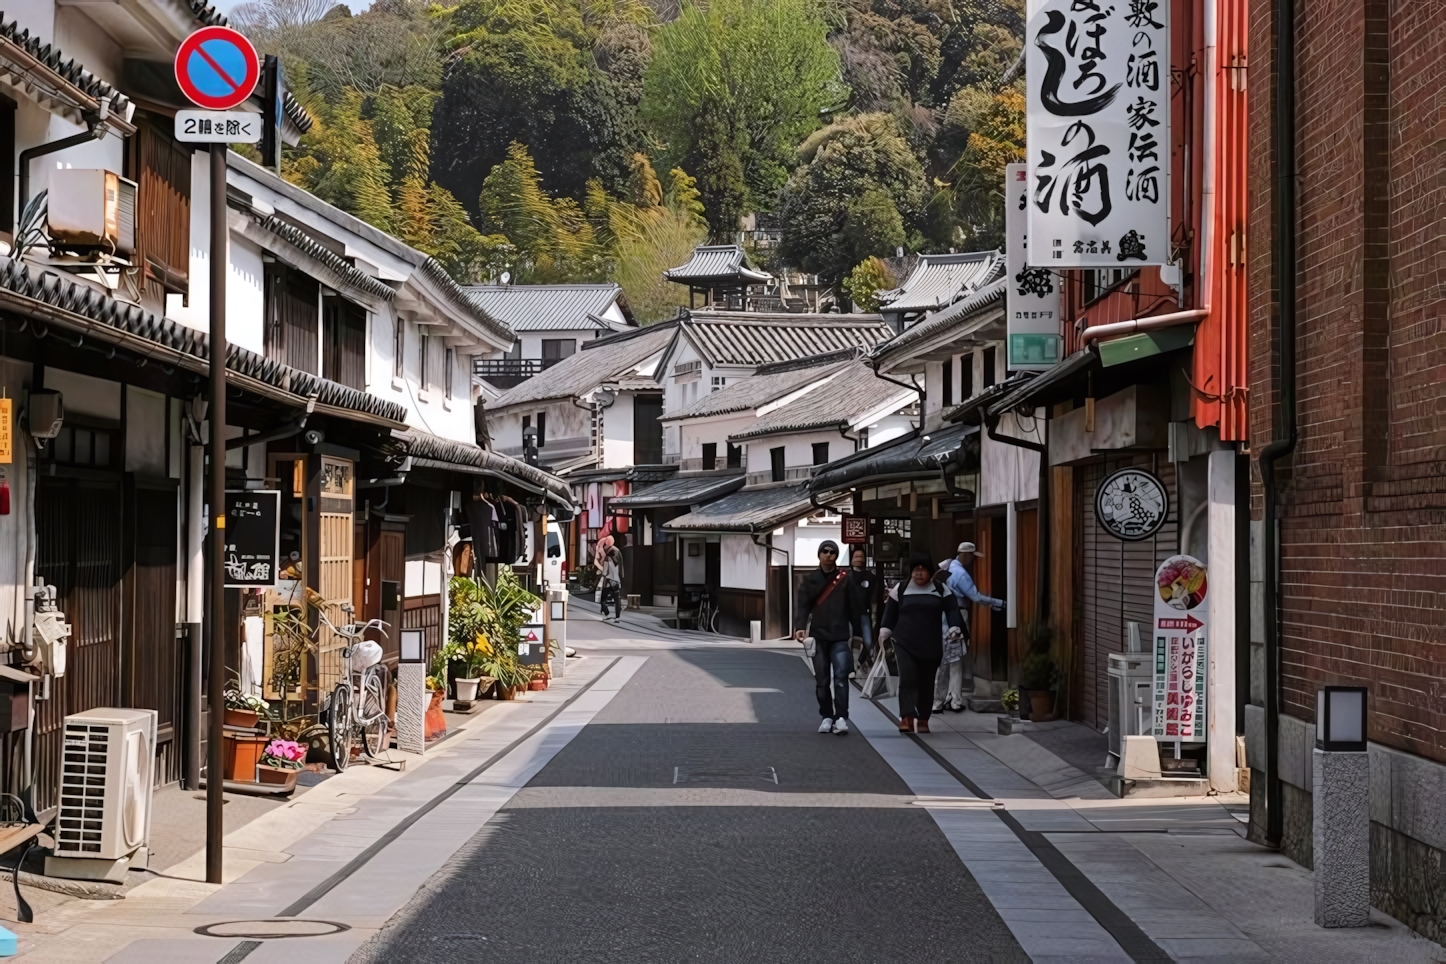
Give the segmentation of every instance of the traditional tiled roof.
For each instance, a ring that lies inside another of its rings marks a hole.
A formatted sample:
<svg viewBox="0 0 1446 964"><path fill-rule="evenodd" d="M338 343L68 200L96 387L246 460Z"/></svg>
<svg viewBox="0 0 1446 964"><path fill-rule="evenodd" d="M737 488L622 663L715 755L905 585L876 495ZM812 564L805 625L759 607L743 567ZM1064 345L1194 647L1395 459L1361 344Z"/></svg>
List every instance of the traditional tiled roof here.
<svg viewBox="0 0 1446 964"><path fill-rule="evenodd" d="M346 283L367 294L379 299L389 301L395 297L395 289L378 279L363 273L298 227L272 215L259 220L260 226L323 265Z"/></svg>
<svg viewBox="0 0 1446 964"><path fill-rule="evenodd" d="M922 255L913 271L899 288L879 293L879 299L886 312L930 311L943 307L1001 276L1004 266L1004 257L998 250L960 254Z"/></svg>
<svg viewBox="0 0 1446 964"><path fill-rule="evenodd" d="M818 471L808 485L814 494L844 491L852 487L891 480L938 476L942 467L960 460L960 451L969 436L979 432L978 425L950 425L930 433L913 433L830 463Z"/></svg>
<svg viewBox="0 0 1446 964"><path fill-rule="evenodd" d="M815 430L849 425L892 404L903 407L916 397L916 392L878 377L862 360L852 363L828 382L762 415L745 431L733 435L731 439L740 440L789 432Z"/></svg>
<svg viewBox="0 0 1446 964"><path fill-rule="evenodd" d="M999 278L968 296L926 317L897 335L875 346L871 354L875 366L886 370L905 360L966 338L997 322L1004 321L1006 279Z"/></svg>
<svg viewBox="0 0 1446 964"><path fill-rule="evenodd" d="M810 500L808 482L796 484L745 489L705 505L665 523L663 529L673 531L763 533L813 513L817 509Z"/></svg>
<svg viewBox="0 0 1446 964"><path fill-rule="evenodd" d="M580 351L564 359L541 374L528 379L510 390L488 405L488 410L495 411L526 402L582 396L607 383L624 376L666 348L675 333L675 322L664 322L647 328L631 330L587 342Z"/></svg>
<svg viewBox="0 0 1446 964"><path fill-rule="evenodd" d="M600 284L508 285L470 285L463 288L471 300L490 316L508 325L514 332L587 329L597 327L591 316L601 317L615 302L619 302L625 316L631 317L622 288L615 283ZM608 327L618 331L627 325L609 321Z"/></svg>
<svg viewBox="0 0 1446 964"><path fill-rule="evenodd" d="M746 480L743 474L677 477L651 485L625 496L611 498L609 505L614 508L643 508L699 504L724 496L741 488Z"/></svg>
<svg viewBox="0 0 1446 964"><path fill-rule="evenodd" d="M693 311L679 320L681 330L709 366L737 366L758 367L848 349L869 349L894 334L878 314L802 314L704 311Z"/></svg>
<svg viewBox="0 0 1446 964"><path fill-rule="evenodd" d="M576 507L570 486L560 478L519 460L467 443L447 439L414 429L393 432L393 438L400 442L406 455L422 466L500 477L534 491L570 508Z"/></svg>
<svg viewBox="0 0 1446 964"><path fill-rule="evenodd" d="M835 360L833 363L806 368L793 368L769 374L757 374L734 382L714 392L704 395L683 409L665 416L665 420L714 416L754 410L843 368L848 362Z"/></svg>
<svg viewBox="0 0 1446 964"><path fill-rule="evenodd" d="M737 245L705 245L695 248L688 262L680 266L665 270L664 277L670 281L697 286L728 283L739 284L760 284L773 280L769 274L754 269L742 248Z"/></svg>
<svg viewBox="0 0 1446 964"><path fill-rule="evenodd" d="M84 123L83 114L94 110L99 103L107 103L112 123L126 133L133 129L128 122L130 103L128 98L106 82L98 78L73 60L67 60L55 44L43 44L27 30L22 30L17 21L6 21L0 11L0 82L17 89L49 109L57 111L75 123Z"/></svg>
<svg viewBox="0 0 1446 964"><path fill-rule="evenodd" d="M176 364L203 375L209 370L209 333L188 327L120 301L49 271L32 274L29 268L10 258L0 258L0 294L0 307L47 324L54 323L88 334L97 333L108 336L97 340L121 345L148 357L160 348ZM275 391L267 393L298 404L315 395L318 408L335 409L337 414L360 413L397 425L404 424L406 409L400 405L320 377L300 371L233 344L228 344L227 370Z"/></svg>

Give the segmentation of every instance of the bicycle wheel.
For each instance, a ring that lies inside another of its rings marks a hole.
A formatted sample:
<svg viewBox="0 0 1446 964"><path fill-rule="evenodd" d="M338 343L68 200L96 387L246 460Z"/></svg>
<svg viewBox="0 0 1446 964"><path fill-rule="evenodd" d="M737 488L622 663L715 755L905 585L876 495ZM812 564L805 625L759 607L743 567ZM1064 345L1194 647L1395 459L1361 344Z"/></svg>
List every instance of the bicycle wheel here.
<svg viewBox="0 0 1446 964"><path fill-rule="evenodd" d="M710 632L715 634L719 633L718 625L719 615L717 610L712 610L710 614L709 624L707 628Z"/></svg>
<svg viewBox="0 0 1446 964"><path fill-rule="evenodd" d="M339 773L345 770L349 762L354 744L353 704L351 687L346 683L338 683L333 692L328 711L328 733L334 768Z"/></svg>
<svg viewBox="0 0 1446 964"><path fill-rule="evenodd" d="M389 746L389 729L385 703L385 688L382 681L382 675L376 667L371 667L363 674L359 712L359 724L363 753L370 759L375 759L385 754Z"/></svg>

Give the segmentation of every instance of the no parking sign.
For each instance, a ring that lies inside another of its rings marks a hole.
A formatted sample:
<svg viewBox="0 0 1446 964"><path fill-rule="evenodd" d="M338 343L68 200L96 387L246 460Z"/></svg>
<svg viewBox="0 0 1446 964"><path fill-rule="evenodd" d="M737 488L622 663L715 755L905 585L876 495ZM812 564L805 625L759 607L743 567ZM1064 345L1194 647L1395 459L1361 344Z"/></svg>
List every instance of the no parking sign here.
<svg viewBox="0 0 1446 964"><path fill-rule="evenodd" d="M260 76L260 63L254 47L246 37L232 28L220 26L208 26L194 32L180 46L175 57L175 77L182 91L198 107L213 111L226 111L241 104L253 93Z"/></svg>

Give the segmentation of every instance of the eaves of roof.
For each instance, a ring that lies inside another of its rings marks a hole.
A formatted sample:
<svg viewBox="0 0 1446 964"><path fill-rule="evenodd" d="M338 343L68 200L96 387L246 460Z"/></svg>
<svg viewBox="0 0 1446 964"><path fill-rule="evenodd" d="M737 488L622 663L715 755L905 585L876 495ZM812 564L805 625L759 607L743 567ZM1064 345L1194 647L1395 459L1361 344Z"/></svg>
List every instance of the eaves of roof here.
<svg viewBox="0 0 1446 964"><path fill-rule="evenodd" d="M264 218L252 217L246 218L260 231L265 231L281 242L277 247L289 247L315 262L334 277L326 279L339 289L350 288L373 299L390 302L395 296L395 289L380 280L365 274L297 227L273 215Z"/></svg>
<svg viewBox="0 0 1446 964"><path fill-rule="evenodd" d="M645 328L630 330L586 342L579 351L555 364L540 375L531 377L505 392L487 407L489 411L498 411L517 404L583 396L623 375L665 349L676 333L676 322L664 322Z"/></svg>
<svg viewBox="0 0 1446 964"><path fill-rule="evenodd" d="M93 114L103 102L108 110L108 125L125 137L136 130L129 120L134 108L126 96L76 63L75 59L67 60L55 44L43 44L27 30L21 30L17 21L0 22L0 82L17 90L46 108L77 124L85 124L85 114Z"/></svg>
<svg viewBox="0 0 1446 964"><path fill-rule="evenodd" d="M922 255L910 275L898 289L880 293L883 309L891 313L936 310L1000 277L1005 263L1001 251L990 251L940 255Z"/></svg>
<svg viewBox="0 0 1446 964"><path fill-rule="evenodd" d="M742 312L693 312L679 320L681 332L710 367L728 365L754 368L851 349L869 350L893 334L880 315L797 315Z"/></svg>
<svg viewBox="0 0 1446 964"><path fill-rule="evenodd" d="M761 284L772 280L772 276L752 268L744 251L737 245L703 245L694 249L688 261L684 264L664 271L664 278L677 283L697 285L703 283L748 283Z"/></svg>
<svg viewBox="0 0 1446 964"><path fill-rule="evenodd" d="M443 438L415 429L393 431L393 438L401 443L406 454L419 466L499 478L546 497L574 511L576 506L570 486L558 477L519 460L470 444Z"/></svg>
<svg viewBox="0 0 1446 964"><path fill-rule="evenodd" d="M744 485L746 477L740 473L732 475L718 475L677 477L655 483L624 496L612 498L608 505L613 508L647 508L682 505L693 505L719 498L738 490Z"/></svg>
<svg viewBox="0 0 1446 964"><path fill-rule="evenodd" d="M204 375L209 373L209 335L101 294L95 290L49 272L32 275L29 268L10 258L0 258L0 308L42 323L59 325L89 338ZM227 344L227 381L261 396L299 408L312 407L319 412L368 422L389 428L405 428L405 407L362 391L286 366L233 344Z"/></svg>
<svg viewBox="0 0 1446 964"><path fill-rule="evenodd" d="M951 425L930 433L914 432L876 447L865 449L822 467L809 483L811 492L816 494L839 492L862 485L873 485L886 481L939 476L947 465L957 461L966 437L979 431L977 425Z"/></svg>
<svg viewBox="0 0 1446 964"><path fill-rule="evenodd" d="M662 528L667 531L703 533L730 533L761 534L817 511L809 496L809 483L801 482L795 484L744 489L697 508L663 524Z"/></svg>
<svg viewBox="0 0 1446 964"><path fill-rule="evenodd" d="M890 370L910 359L967 337L995 322L1003 320L1006 289L1005 279L1001 278L970 295L927 317L889 339L876 345L871 353L872 364L879 370Z"/></svg>
<svg viewBox="0 0 1446 964"><path fill-rule="evenodd" d="M632 326L611 321L599 317L612 306L623 301L621 287L615 283L601 284L509 285L490 284L462 286L471 301L492 317L505 324L515 332L583 329L594 326L610 331Z"/></svg>

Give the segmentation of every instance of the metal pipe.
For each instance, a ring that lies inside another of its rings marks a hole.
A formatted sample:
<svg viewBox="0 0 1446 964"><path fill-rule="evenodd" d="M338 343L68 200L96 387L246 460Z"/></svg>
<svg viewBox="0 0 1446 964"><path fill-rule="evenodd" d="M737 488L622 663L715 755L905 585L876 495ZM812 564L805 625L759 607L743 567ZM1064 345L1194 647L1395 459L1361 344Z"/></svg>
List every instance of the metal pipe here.
<svg viewBox="0 0 1446 964"><path fill-rule="evenodd" d="M226 411L226 286L228 266L228 230L226 212L227 146L217 143L210 148L210 274L209 401L210 439L209 512L211 516L208 577L210 592L208 619L210 651L208 694L210 717L206 795L206 882L220 884L223 878L223 770L225 651L225 585L224 566Z"/></svg>
<svg viewBox="0 0 1446 964"><path fill-rule="evenodd" d="M204 447L198 426L195 426L187 461L187 563L186 586L187 661L185 685L186 697L187 740L185 766L186 786L193 791L200 790L202 731L202 695L204 684L202 679L205 558L204 484L205 470Z"/></svg>
<svg viewBox="0 0 1446 964"><path fill-rule="evenodd" d="M1281 633L1279 602L1278 497L1275 464L1295 449L1298 433L1296 405L1296 184L1294 0L1274 0L1276 88L1275 99L1276 122L1274 134L1276 195L1273 257L1278 282L1279 406L1282 434L1263 448L1259 456L1263 487L1262 545L1264 553L1265 702L1267 843L1279 847L1283 833L1283 792L1279 762L1280 669Z"/></svg>
<svg viewBox="0 0 1446 964"><path fill-rule="evenodd" d="M1139 332L1168 328L1203 319L1209 314L1209 307L1157 315L1084 328L1078 339L1082 348L1091 341Z"/></svg>
<svg viewBox="0 0 1446 964"><path fill-rule="evenodd" d="M19 195L17 211L23 212L30 198L30 163L36 158L103 138L106 131L105 125L97 121L85 131L56 141L35 146L19 153Z"/></svg>

